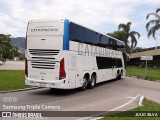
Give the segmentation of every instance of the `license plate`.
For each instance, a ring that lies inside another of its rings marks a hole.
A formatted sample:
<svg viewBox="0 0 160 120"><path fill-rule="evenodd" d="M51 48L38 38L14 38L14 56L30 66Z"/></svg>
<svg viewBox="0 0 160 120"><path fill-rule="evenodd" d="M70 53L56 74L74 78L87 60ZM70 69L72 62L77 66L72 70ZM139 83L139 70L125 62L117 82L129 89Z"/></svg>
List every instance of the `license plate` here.
<svg viewBox="0 0 160 120"><path fill-rule="evenodd" d="M39 87L46 87L46 83L40 82L39 83Z"/></svg>

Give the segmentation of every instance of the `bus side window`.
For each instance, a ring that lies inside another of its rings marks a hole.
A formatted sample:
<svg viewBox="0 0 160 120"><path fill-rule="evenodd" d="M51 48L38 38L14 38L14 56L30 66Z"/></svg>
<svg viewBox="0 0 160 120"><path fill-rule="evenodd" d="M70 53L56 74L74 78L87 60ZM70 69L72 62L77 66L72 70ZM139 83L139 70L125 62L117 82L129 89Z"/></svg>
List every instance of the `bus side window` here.
<svg viewBox="0 0 160 120"><path fill-rule="evenodd" d="M93 31L92 33L94 37L94 41L93 39L94 45L99 46L100 44L100 34L96 32Z"/></svg>
<svg viewBox="0 0 160 120"><path fill-rule="evenodd" d="M92 31L88 29L84 29L83 33L84 31L84 42L83 40L84 43L93 45L94 37Z"/></svg>
<svg viewBox="0 0 160 120"><path fill-rule="evenodd" d="M124 54L126 51L125 44L123 42L117 41L116 42L117 46L117 50L120 51L122 51Z"/></svg>
<svg viewBox="0 0 160 120"><path fill-rule="evenodd" d="M109 38L107 36L101 35L101 46L107 48L109 43Z"/></svg>
<svg viewBox="0 0 160 120"><path fill-rule="evenodd" d="M117 59L117 67L122 67L122 60L121 59Z"/></svg>
<svg viewBox="0 0 160 120"><path fill-rule="evenodd" d="M111 38L109 38L108 48L111 49L113 49L113 39Z"/></svg>
<svg viewBox="0 0 160 120"><path fill-rule="evenodd" d="M70 35L70 40L78 42L82 42L84 38L83 31L83 27L79 25L75 24L71 22L69 28L70 26L70 33L69 37Z"/></svg>
<svg viewBox="0 0 160 120"><path fill-rule="evenodd" d="M113 50L117 50L117 44L115 40L113 40Z"/></svg>

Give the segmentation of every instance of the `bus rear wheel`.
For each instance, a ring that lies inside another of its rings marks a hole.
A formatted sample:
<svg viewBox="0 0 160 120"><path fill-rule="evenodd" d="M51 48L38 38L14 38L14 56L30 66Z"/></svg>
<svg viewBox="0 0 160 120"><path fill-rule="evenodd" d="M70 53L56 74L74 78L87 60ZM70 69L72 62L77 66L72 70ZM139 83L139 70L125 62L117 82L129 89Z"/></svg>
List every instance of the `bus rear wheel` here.
<svg viewBox="0 0 160 120"><path fill-rule="evenodd" d="M96 81L96 77L97 76L93 75L92 74L91 79L89 82L88 87L92 89L93 88L95 87Z"/></svg>
<svg viewBox="0 0 160 120"><path fill-rule="evenodd" d="M121 79L121 75L122 74L118 75L117 79L120 80Z"/></svg>
<svg viewBox="0 0 160 120"><path fill-rule="evenodd" d="M86 76L84 76L83 80L83 84L81 88L81 90L86 90L88 85L88 77Z"/></svg>
<svg viewBox="0 0 160 120"><path fill-rule="evenodd" d="M118 69L117 74L116 80L120 80L121 78L121 73Z"/></svg>

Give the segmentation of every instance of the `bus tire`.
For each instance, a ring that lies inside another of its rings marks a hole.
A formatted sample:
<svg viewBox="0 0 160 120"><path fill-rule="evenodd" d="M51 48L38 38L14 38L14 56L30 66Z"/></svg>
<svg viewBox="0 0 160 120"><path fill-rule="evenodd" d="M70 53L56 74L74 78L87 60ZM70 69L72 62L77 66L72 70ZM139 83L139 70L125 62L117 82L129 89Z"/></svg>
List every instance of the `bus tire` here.
<svg viewBox="0 0 160 120"><path fill-rule="evenodd" d="M89 78L85 75L83 79L84 83L83 81L83 86L82 84L81 90L86 90L88 85L88 80Z"/></svg>
<svg viewBox="0 0 160 120"><path fill-rule="evenodd" d="M96 75L92 75L91 78L91 80L89 82L88 87L92 89L93 88L95 87L96 81Z"/></svg>
<svg viewBox="0 0 160 120"><path fill-rule="evenodd" d="M121 74L119 75L118 76L118 80L122 79L121 78Z"/></svg>
<svg viewBox="0 0 160 120"><path fill-rule="evenodd" d="M121 78L121 73L118 69L117 74L116 80L120 80Z"/></svg>

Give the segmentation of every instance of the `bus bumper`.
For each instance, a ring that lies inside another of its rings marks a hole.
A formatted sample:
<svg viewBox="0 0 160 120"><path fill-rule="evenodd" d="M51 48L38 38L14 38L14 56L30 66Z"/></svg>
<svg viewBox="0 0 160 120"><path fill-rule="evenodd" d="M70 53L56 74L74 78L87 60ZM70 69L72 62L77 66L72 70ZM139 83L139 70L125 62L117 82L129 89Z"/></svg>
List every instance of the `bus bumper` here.
<svg viewBox="0 0 160 120"><path fill-rule="evenodd" d="M31 86L41 87L52 88L66 89L65 80L61 80L49 81L35 80L30 79L26 78L25 80L25 84Z"/></svg>

